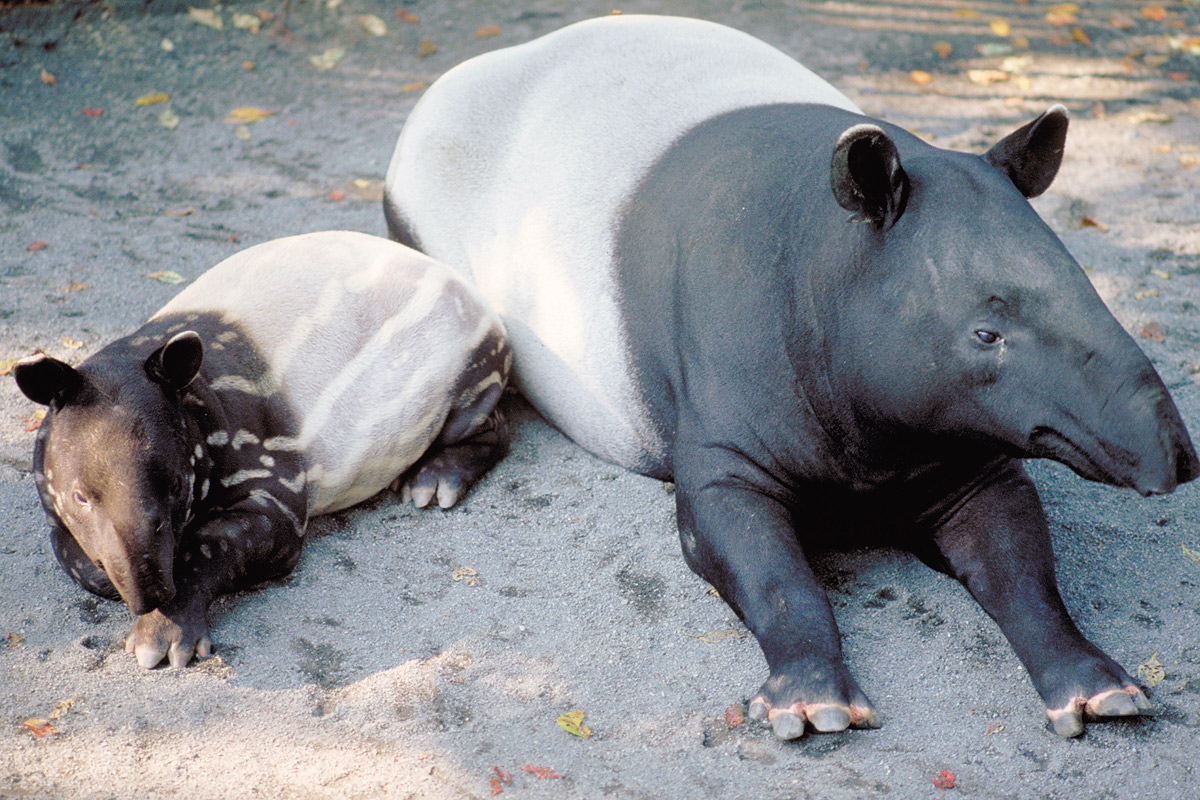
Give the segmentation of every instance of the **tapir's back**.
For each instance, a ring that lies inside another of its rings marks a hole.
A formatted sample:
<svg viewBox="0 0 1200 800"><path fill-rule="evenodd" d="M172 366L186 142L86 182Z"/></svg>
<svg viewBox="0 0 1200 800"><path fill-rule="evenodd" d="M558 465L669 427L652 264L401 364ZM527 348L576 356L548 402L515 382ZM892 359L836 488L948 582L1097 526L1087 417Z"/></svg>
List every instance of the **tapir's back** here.
<svg viewBox="0 0 1200 800"><path fill-rule="evenodd" d="M585 447L616 462L646 472L661 472L664 445L655 435L633 387L612 275L613 244L625 204L657 159L688 130L703 121L735 109L784 102L825 104L857 110L841 93L785 54L746 34L701 20L630 15L581 22L532 42L481 56L454 68L430 88L407 121L388 172L386 208L393 231L436 259L469 273L505 321L515 351L517 382L542 413Z"/></svg>
<svg viewBox="0 0 1200 800"><path fill-rule="evenodd" d="M311 515L347 507L374 494L425 451L438 434L450 411L474 398L456 396L478 390L476 376L468 374L475 351L502 340L504 328L473 287L443 265L391 241L352 232L323 232L277 240L242 251L209 270L156 314L154 318L209 312L218 314L231 330L208 343L203 376L215 391L281 398L297 425L294 441L275 441L273 447L306 451ZM222 374L221 350L241 331L268 369L252 382L242 374Z"/></svg>

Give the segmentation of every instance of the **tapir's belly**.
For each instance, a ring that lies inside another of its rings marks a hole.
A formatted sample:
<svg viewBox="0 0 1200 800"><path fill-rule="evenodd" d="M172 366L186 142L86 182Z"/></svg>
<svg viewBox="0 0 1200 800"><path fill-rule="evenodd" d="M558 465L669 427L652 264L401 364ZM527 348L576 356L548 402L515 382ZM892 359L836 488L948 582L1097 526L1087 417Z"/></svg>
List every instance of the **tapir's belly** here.
<svg viewBox="0 0 1200 800"><path fill-rule="evenodd" d="M445 267L415 253L398 263L395 243L363 235L386 248L367 243L350 253L320 233L271 243L270 264L252 247L209 271L156 315L218 310L231 328L226 336L247 335L268 367L265 376L252 384L241 374L207 375L211 388L219 393L248 393L276 398L287 408L291 431L264 431L254 437L267 452L283 449L304 451L310 516L344 508L371 497L414 463L438 436L451 409L474 398L455 397L455 390L481 344L503 330L498 319L484 306L474 289Z"/></svg>
<svg viewBox="0 0 1200 800"><path fill-rule="evenodd" d="M592 452L632 469L656 475L666 471L669 445L651 422L630 357L612 256L625 204L651 166L681 135L700 122L736 108L782 102L824 103L857 110L847 98L792 59L745 34L701 21L662 17L622 16L580 23L531 43L479 56L450 71L427 92L405 125L387 176L389 212L404 220L424 252L471 275L504 320L512 343L518 385L551 422Z"/></svg>

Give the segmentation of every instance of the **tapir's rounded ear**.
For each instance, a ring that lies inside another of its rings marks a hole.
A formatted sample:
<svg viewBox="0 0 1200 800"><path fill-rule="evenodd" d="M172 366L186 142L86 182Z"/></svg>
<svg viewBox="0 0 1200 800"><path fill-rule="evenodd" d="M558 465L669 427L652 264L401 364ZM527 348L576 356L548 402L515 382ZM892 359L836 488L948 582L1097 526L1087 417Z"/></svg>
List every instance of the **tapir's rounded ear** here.
<svg viewBox="0 0 1200 800"><path fill-rule="evenodd" d="M175 335L148 357L145 363L145 371L151 379L167 388L178 391L186 387L198 375L203 359L203 346L200 336L193 331L184 331Z"/></svg>
<svg viewBox="0 0 1200 800"><path fill-rule="evenodd" d="M831 186L837 202L844 208L870 221L883 230L890 228L902 215L908 198L909 182L893 142L879 126L872 124L858 124L841 133L834 149L831 167Z"/></svg>
<svg viewBox="0 0 1200 800"><path fill-rule="evenodd" d="M1040 195L1050 186L1062 162L1069 119L1068 110L1062 105L1057 103L1033 121L1018 129L993 146L983 157L991 164L1002 171L1025 197L1030 198Z"/></svg>
<svg viewBox="0 0 1200 800"><path fill-rule="evenodd" d="M27 398L40 405L49 405L54 401L58 401L60 405L71 400L84 385L84 377L71 366L44 353L39 352L21 359L14 365L13 372L18 387Z"/></svg>

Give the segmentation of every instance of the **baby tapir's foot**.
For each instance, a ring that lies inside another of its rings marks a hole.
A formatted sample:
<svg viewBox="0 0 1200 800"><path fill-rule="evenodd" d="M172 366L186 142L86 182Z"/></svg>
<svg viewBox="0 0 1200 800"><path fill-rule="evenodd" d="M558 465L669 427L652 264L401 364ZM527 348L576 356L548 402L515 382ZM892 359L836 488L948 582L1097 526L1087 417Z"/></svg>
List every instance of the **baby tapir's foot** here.
<svg viewBox="0 0 1200 800"><path fill-rule="evenodd" d="M1056 734L1066 737L1079 736L1085 731L1085 720L1098 721L1106 718L1135 716L1152 713L1153 707L1145 695L1128 674L1114 662L1106 658L1075 668L1075 680L1047 697L1047 714L1050 726Z"/></svg>
<svg viewBox="0 0 1200 800"><path fill-rule="evenodd" d="M784 740L800 738L807 726L818 732L835 732L851 728L879 728L878 716L870 702L842 664L830 665L825 664L815 668L811 666L775 670L749 704L748 715L757 721L770 724L776 736Z"/></svg>
<svg viewBox="0 0 1200 800"><path fill-rule="evenodd" d="M208 657L212 648L205 611L201 608L197 614L196 610L156 610L139 617L126 641L125 652L134 654L140 666L146 669L153 669L166 657L171 667L180 668L187 666L193 656Z"/></svg>
<svg viewBox="0 0 1200 800"><path fill-rule="evenodd" d="M402 502L412 501L417 508L426 508L436 497L437 505L444 509L452 507L503 455L507 447L508 435L507 424L499 409L495 409L475 433L463 440L430 451L414 469L396 481L400 486Z"/></svg>

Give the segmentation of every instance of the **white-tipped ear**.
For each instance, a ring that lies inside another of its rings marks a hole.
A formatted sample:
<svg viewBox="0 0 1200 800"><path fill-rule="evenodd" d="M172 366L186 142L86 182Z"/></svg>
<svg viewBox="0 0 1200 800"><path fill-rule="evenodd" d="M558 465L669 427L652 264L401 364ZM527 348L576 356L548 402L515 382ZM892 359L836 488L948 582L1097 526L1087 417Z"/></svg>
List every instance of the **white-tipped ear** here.
<svg viewBox="0 0 1200 800"><path fill-rule="evenodd" d="M838 204L886 231L902 216L907 201L909 182L894 144L881 127L865 123L851 127L842 133L834 148L831 165L831 187Z"/></svg>
<svg viewBox="0 0 1200 800"><path fill-rule="evenodd" d="M174 391L180 391L192 382L199 372L203 358L203 344L198 334L193 331L184 331L176 334L147 358L144 366L147 374L151 379Z"/></svg>

